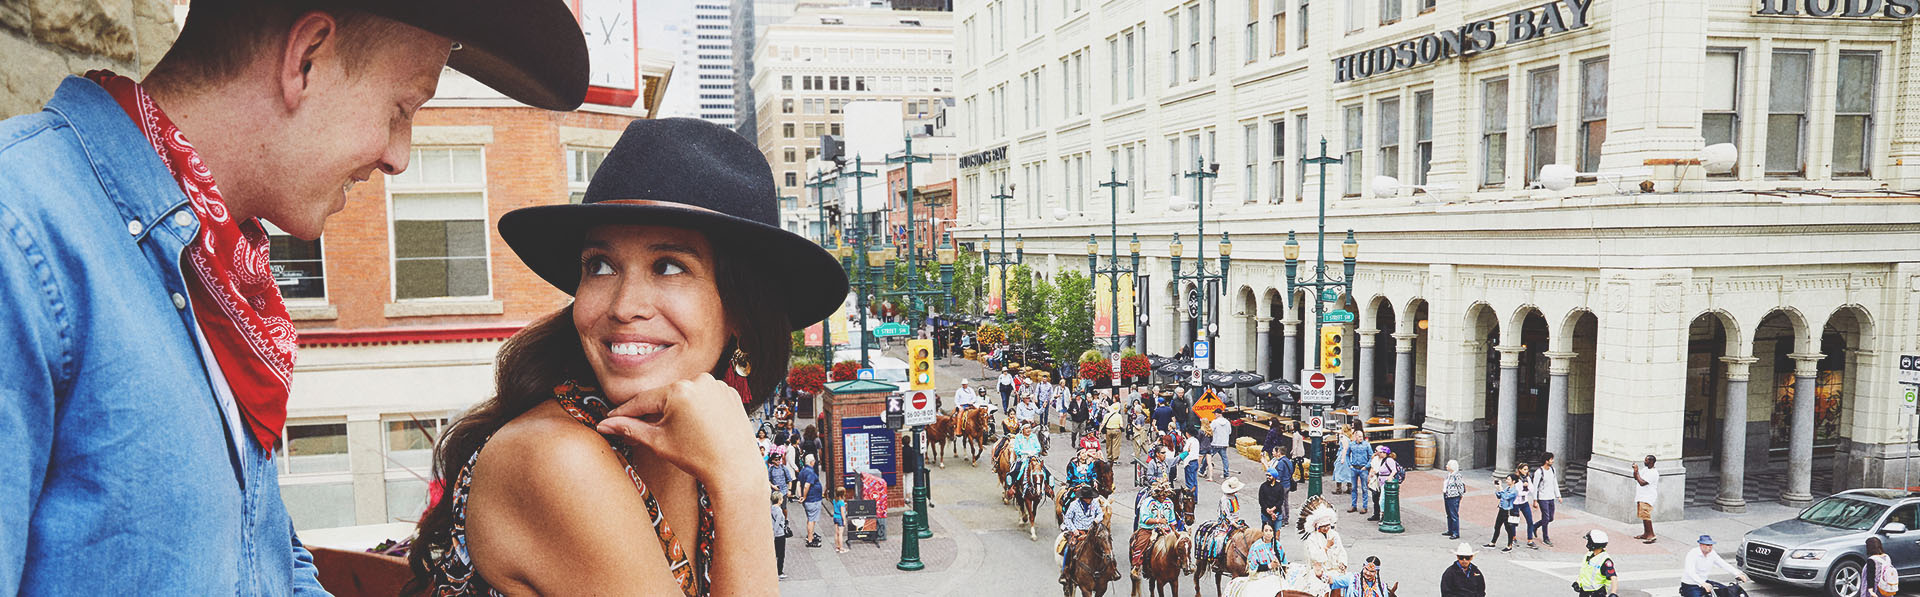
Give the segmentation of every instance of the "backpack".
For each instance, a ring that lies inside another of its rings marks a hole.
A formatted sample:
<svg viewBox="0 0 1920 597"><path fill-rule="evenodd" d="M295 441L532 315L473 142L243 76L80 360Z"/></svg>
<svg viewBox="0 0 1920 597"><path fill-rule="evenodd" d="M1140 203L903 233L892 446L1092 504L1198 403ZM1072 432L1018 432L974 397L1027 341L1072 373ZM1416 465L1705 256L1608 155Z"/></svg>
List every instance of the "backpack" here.
<svg viewBox="0 0 1920 597"><path fill-rule="evenodd" d="M1394 467L1395 471L1392 477L1392 480L1397 483L1404 483L1406 476L1406 469L1395 461L1395 463L1388 465ZM1390 459L1389 462L1393 462Z"/></svg>

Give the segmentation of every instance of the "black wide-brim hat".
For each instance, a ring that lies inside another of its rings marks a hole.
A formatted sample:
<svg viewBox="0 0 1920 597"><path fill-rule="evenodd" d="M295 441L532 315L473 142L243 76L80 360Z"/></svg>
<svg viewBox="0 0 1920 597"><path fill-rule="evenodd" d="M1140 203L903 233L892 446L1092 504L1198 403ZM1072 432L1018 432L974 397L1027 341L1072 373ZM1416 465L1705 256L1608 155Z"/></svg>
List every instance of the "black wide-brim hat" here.
<svg viewBox="0 0 1920 597"><path fill-rule="evenodd" d="M747 263L734 264L773 281L785 301L791 329L801 329L827 317L844 302L849 286L840 263L819 244L779 227L778 201L769 165L756 147L726 128L697 119L673 118L632 122L601 163L580 204L546 205L517 209L502 216L497 226L503 238L529 268L559 289L573 295L579 282L581 245L588 228L600 225L657 225L706 231L712 245L727 245Z"/></svg>
<svg viewBox="0 0 1920 597"><path fill-rule="evenodd" d="M356 10L397 21L446 38L458 44L449 56L446 65L519 102L548 110L571 111L584 101L589 75L588 53L581 25L565 0L295 0L320 8L331 6ZM249 0L221 0L241 3Z"/></svg>

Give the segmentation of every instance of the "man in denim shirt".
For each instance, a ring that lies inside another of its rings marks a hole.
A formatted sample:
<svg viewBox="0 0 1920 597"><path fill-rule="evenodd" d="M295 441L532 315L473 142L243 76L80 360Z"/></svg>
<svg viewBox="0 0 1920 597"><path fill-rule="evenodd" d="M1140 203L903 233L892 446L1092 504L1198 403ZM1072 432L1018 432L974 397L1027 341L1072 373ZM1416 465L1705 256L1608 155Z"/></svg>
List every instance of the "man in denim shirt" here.
<svg viewBox="0 0 1920 597"><path fill-rule="evenodd" d="M342 208L350 184L407 167L412 114L434 94L443 66L453 66L515 98L548 109L573 109L586 91L585 47L578 23L560 0L378 3L313 0L197 1L176 43L143 83L100 70L64 80L43 111L0 122L0 327L0 456L0 594L324 595L280 498L274 453L281 445L296 337L269 272L264 218L298 238L319 238L326 217Z"/></svg>

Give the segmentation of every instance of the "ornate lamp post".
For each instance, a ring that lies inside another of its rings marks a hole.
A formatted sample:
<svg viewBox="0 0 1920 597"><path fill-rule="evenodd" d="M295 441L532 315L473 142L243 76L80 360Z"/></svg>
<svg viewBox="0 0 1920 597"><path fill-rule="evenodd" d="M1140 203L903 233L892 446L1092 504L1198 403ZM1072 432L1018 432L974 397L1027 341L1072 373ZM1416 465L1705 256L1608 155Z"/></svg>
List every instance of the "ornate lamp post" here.
<svg viewBox="0 0 1920 597"><path fill-rule="evenodd" d="M945 297L947 310L951 312L951 266L943 267L943 278L939 288L929 288L919 275L914 203L917 193L913 184L913 164L933 162L930 156L917 155L912 152L912 135L905 137L905 148L901 155L887 157L886 164L905 164L905 184L907 188L907 249L906 256L908 272L904 291L882 292L881 296L893 297L897 296L906 297L907 303L906 315L910 326L918 337L924 317L926 304L921 297ZM888 270L893 266L889 262Z"/></svg>
<svg viewBox="0 0 1920 597"><path fill-rule="evenodd" d="M1007 266L1021 264L1024 260L1024 241L1022 236L1016 236L1014 254L1010 259L1006 253L1005 220L1005 201L1013 197L1008 191L1017 189L1017 187L1003 187L999 193L989 197L998 200L1000 231L998 237L1000 251L996 254L983 248L983 264L988 267L1000 266L1000 286L1002 295L999 306L999 318L1003 323L1007 318L1008 288L1006 278ZM984 224L986 219L983 213L980 219Z"/></svg>
<svg viewBox="0 0 1920 597"><path fill-rule="evenodd" d="M856 155L854 171L840 172L838 176L852 179L855 190L854 232L851 246L842 246L837 251L856 295L857 316L860 321L861 334L859 339L862 368L870 368L868 299L880 284L876 274L886 259L887 251L877 247L870 249L867 245L867 215L864 211L862 179L878 175L864 171L862 159Z"/></svg>
<svg viewBox="0 0 1920 597"><path fill-rule="evenodd" d="M1218 315L1207 311L1208 302L1203 296L1209 283L1218 282L1223 289L1231 259L1231 241L1227 234L1223 233L1220 242L1219 266L1216 272L1210 274L1204 256L1204 244L1199 245L1192 273L1183 274L1181 270L1183 247L1177 232L1169 248L1172 261L1172 271L1175 281L1193 281L1196 287L1196 292L1189 294L1189 312L1194 314L1193 320L1200 333L1196 337L1203 336L1211 340L1218 327L1210 318ZM1198 230L1197 238L1199 243L1204 243L1204 191L1206 179L1217 177L1218 164L1207 165L1203 159L1197 159L1196 169L1182 175L1195 180ZM1187 202L1176 196L1170 199L1172 209L1177 212L1186 210ZM1210 349L1207 369L1215 368L1216 353Z"/></svg>
<svg viewBox="0 0 1920 597"><path fill-rule="evenodd" d="M1327 271L1324 246L1325 227L1326 169L1328 165L1342 163L1340 158L1328 156L1326 151L1327 141L1323 138L1320 143L1320 156L1306 159L1305 163L1319 166L1319 210L1316 243L1318 256L1311 275L1303 279L1298 276L1299 247L1293 231L1289 231L1284 251L1288 296L1292 296L1296 288L1311 288L1315 290L1314 309L1316 327L1324 325L1325 302L1319 298L1317 291L1329 288L1339 288L1348 296L1352 296L1352 281L1355 272L1358 246L1350 229L1342 246L1343 262L1343 274L1334 274ZM1323 444L1317 436L1311 441L1308 491L1310 496L1321 495L1321 468ZM1313 417L1323 417L1324 413L1321 405L1313 405Z"/></svg>
<svg viewBox="0 0 1920 597"><path fill-rule="evenodd" d="M813 190L819 214L821 246L833 252L835 248L826 214L826 209L823 198L823 190L837 185L835 181L827 179L825 172L816 172L805 186ZM822 325L821 351L822 351L821 361L823 369L830 371L833 363L831 329L831 315L827 320L823 320Z"/></svg>
<svg viewBox="0 0 1920 597"><path fill-rule="evenodd" d="M1093 234L1089 235L1087 246L1090 276L1096 280L1103 274L1111 278L1110 343L1110 350L1116 353L1120 351L1118 327L1119 317L1118 289L1123 274L1137 279L1140 261L1140 244L1137 234L1133 235L1129 245L1131 258L1130 265L1122 266L1118 251L1117 216L1117 190L1130 184L1117 180L1117 170L1111 170L1109 180L1098 184L1110 190L1110 243L1109 266L1099 267L1098 244ZM1118 378L1114 385L1118 388Z"/></svg>

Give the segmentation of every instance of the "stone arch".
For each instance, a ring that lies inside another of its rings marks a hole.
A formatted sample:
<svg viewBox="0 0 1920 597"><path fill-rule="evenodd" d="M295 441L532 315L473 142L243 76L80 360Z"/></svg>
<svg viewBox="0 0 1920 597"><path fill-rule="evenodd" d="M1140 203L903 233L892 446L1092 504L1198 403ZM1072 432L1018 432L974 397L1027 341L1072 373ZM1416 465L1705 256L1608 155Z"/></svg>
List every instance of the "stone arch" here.
<svg viewBox="0 0 1920 597"><path fill-rule="evenodd" d="M1240 330L1234 345L1240 350L1239 357L1232 368L1254 371L1258 371L1260 367L1258 360L1258 334L1256 318L1263 315L1258 309L1260 300L1251 287L1242 285L1235 292L1232 315L1236 316L1230 325L1232 329ZM1222 317L1223 325L1223 332L1229 327L1226 319Z"/></svg>
<svg viewBox="0 0 1920 597"><path fill-rule="evenodd" d="M1497 398L1498 383L1491 378L1498 375L1498 352L1494 349L1504 334L1502 319L1491 303L1476 300L1465 309L1461 328L1464 332L1460 351L1464 359L1466 377L1464 387L1474 420L1482 423L1475 426L1471 463L1472 468L1495 466L1495 446L1493 439L1496 432Z"/></svg>

